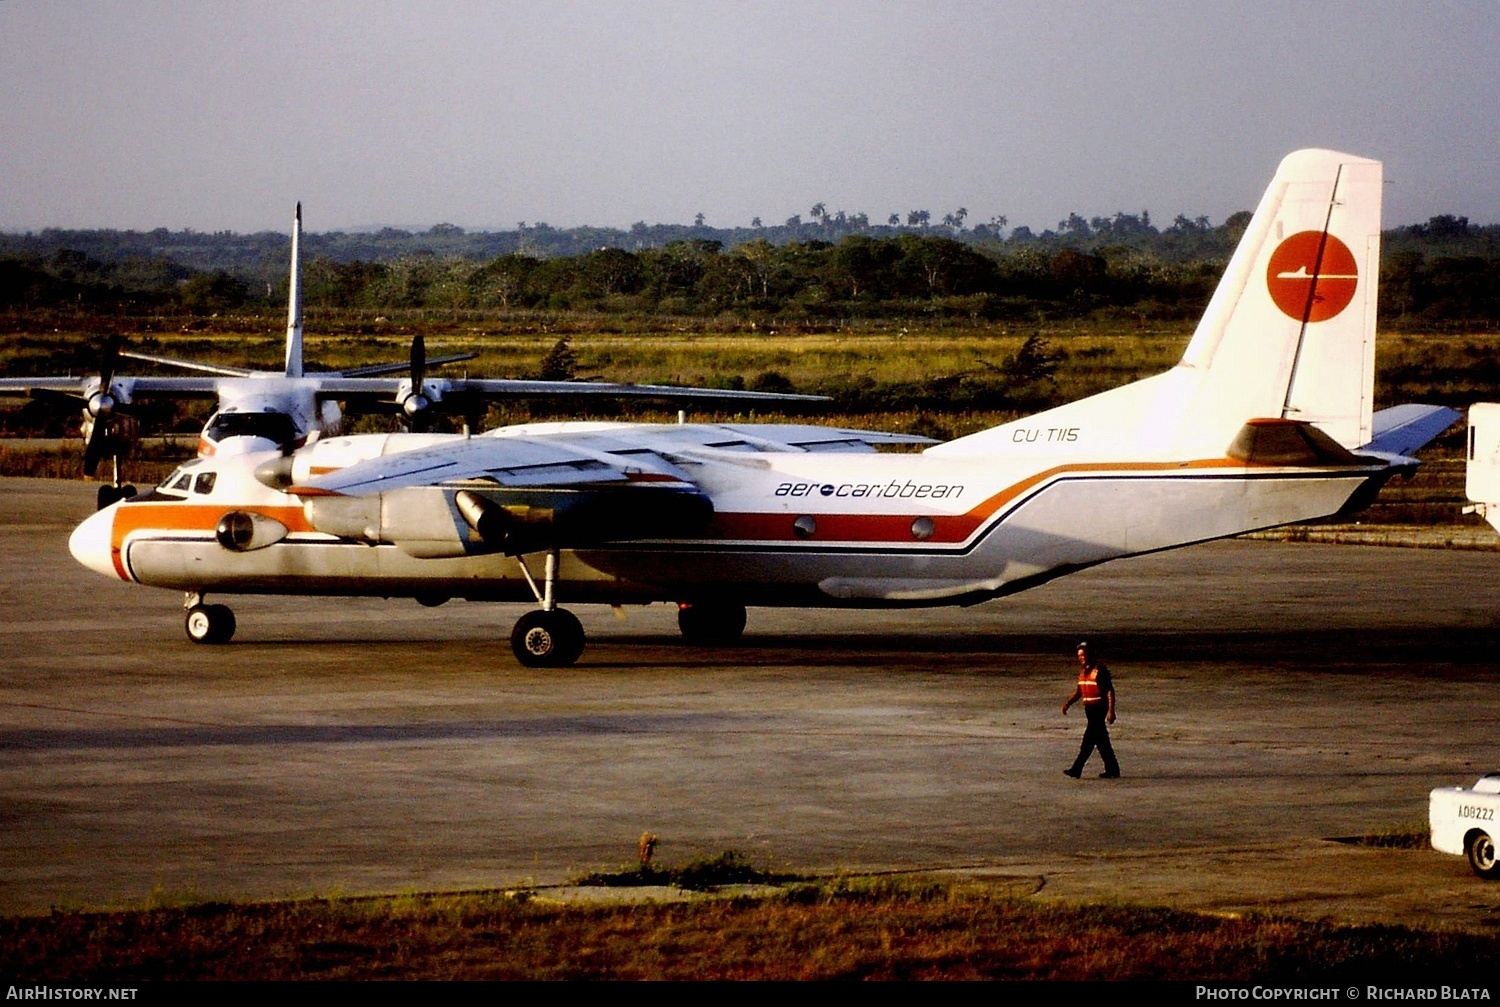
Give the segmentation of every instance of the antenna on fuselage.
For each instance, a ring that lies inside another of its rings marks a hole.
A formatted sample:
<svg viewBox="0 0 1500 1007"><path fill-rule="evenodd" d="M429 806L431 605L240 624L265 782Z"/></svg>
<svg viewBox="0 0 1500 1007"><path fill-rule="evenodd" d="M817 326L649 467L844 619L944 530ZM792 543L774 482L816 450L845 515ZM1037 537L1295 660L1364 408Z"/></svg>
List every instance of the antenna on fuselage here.
<svg viewBox="0 0 1500 1007"><path fill-rule="evenodd" d="M299 200L296 207L292 238L285 372L287 377L303 377L303 324L300 279L300 241L302 226L302 208Z"/></svg>

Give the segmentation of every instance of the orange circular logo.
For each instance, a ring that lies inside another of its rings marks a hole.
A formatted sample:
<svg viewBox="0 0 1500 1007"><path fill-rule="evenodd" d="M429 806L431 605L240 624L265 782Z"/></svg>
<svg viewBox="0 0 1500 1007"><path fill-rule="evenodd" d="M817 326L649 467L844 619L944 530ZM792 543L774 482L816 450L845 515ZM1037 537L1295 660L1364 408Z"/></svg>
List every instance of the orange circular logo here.
<svg viewBox="0 0 1500 1007"><path fill-rule="evenodd" d="M1343 311L1353 299L1358 285L1358 266L1348 246L1334 235L1316 231L1303 231L1286 238L1272 254L1267 270L1266 282L1271 298L1282 312L1297 321L1320 322L1333 318Z"/></svg>

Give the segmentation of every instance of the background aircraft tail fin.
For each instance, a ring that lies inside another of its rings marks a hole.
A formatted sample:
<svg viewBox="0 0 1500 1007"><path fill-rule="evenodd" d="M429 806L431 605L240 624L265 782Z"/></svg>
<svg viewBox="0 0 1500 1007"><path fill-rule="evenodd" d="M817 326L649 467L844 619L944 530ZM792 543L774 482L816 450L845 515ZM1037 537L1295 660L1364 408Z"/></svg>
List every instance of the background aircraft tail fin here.
<svg viewBox="0 0 1500 1007"><path fill-rule="evenodd" d="M296 207L292 237L285 372L286 377L303 377L303 325L300 277L300 242L302 226L302 208L299 200Z"/></svg>
<svg viewBox="0 0 1500 1007"><path fill-rule="evenodd" d="M1195 440L1228 441L1247 419L1277 417L1314 423L1346 448L1360 447L1372 438L1373 371L1383 167L1380 162L1315 148L1286 156L1258 207L1179 365L1200 374L1184 422Z"/></svg>

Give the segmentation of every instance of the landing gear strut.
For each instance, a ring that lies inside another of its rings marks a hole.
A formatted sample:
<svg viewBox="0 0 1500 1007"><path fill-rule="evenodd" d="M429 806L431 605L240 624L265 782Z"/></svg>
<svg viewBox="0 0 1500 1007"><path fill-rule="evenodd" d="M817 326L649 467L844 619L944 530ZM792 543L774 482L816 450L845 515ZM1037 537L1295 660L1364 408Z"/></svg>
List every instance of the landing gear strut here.
<svg viewBox="0 0 1500 1007"><path fill-rule="evenodd" d="M523 574L542 608L528 613L516 622L511 635L512 650L520 663L528 667L567 667L577 662L584 648L585 634L580 621L569 611L556 607L555 592L559 554L554 547L547 554L543 586L540 590L521 556L516 557Z"/></svg>
<svg viewBox="0 0 1500 1007"><path fill-rule="evenodd" d="M201 593L188 592L185 602L185 629L190 641L201 644L225 644L232 638L236 629L236 618L228 606L216 604L205 605Z"/></svg>

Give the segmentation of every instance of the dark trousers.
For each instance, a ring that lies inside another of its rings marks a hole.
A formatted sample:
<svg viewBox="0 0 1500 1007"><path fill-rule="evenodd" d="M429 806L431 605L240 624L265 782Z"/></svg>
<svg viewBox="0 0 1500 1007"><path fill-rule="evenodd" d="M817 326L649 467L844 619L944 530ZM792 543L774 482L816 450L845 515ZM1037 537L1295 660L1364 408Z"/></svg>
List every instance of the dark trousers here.
<svg viewBox="0 0 1500 1007"><path fill-rule="evenodd" d="M1105 772L1112 775L1119 775L1119 768L1111 743L1106 723L1107 709L1107 702L1102 700L1095 703L1084 705L1087 724L1078 756L1071 770L1075 774L1081 774L1084 766L1097 747L1104 763Z"/></svg>

